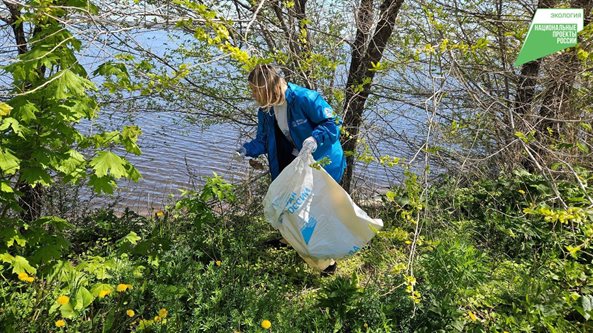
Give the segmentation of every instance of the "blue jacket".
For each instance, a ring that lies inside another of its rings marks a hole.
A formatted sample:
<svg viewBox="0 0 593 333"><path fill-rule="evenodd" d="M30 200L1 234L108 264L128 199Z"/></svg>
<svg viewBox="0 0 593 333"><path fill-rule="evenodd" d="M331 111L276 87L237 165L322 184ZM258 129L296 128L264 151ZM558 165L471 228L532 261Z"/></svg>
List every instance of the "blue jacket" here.
<svg viewBox="0 0 593 333"><path fill-rule="evenodd" d="M330 105L323 99L319 93L288 82L288 87L286 91L287 113L290 135L296 147L300 151L304 140L310 136L316 140L318 147L313 154L314 160L319 161L325 157L329 158L330 163L323 167L338 183L340 181L346 166L346 161L342 147L339 140L341 121L334 113ZM257 157L262 154L267 154L272 181L280 174L280 168L278 158L274 110L266 111L260 108L258 112L258 127L255 139L243 145L246 150L246 156Z"/></svg>

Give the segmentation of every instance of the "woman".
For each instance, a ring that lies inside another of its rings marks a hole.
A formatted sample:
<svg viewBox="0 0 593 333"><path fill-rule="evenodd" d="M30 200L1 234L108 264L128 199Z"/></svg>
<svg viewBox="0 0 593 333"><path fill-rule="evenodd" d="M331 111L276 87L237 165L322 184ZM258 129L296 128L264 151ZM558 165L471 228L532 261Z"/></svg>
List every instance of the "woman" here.
<svg viewBox="0 0 593 333"><path fill-rule="evenodd" d="M342 147L339 140L341 122L335 115L330 105L316 92L285 81L270 64L257 65L249 74L248 79L253 97L260 106L258 113L258 127L255 139L244 144L238 151L242 156L257 157L262 154L267 154L270 172L273 181L284 168L300 153L311 152L316 162L325 159L324 168L337 183L341 180L346 166L346 161Z"/></svg>
<svg viewBox="0 0 593 333"><path fill-rule="evenodd" d="M271 65L263 64L255 67L248 76L248 81L254 98L260 106L258 113L258 125L256 138L244 144L237 152L242 156L257 157L262 154L267 154L272 181L280 174L283 169L291 163L299 153L312 153L316 161L323 161L322 166L337 183L341 180L346 166L346 160L339 138L341 121L335 115L330 105L315 91L304 88L292 83L287 83ZM327 275L335 272L337 266L335 262L324 270ZM277 246L287 245L282 240L275 240L268 243Z"/></svg>

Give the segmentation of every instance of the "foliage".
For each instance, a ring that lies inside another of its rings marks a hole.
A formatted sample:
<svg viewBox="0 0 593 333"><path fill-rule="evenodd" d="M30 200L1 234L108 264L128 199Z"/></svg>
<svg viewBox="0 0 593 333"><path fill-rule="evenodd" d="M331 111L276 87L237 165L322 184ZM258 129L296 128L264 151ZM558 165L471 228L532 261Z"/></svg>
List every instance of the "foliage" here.
<svg viewBox="0 0 593 333"><path fill-rule="evenodd" d="M96 224L95 228L75 228L72 233L63 233L61 256L30 265L16 265L24 275L3 267L0 290L6 309L0 316L5 331L50 330L62 319L68 329L90 331L185 331L216 332L225 331L258 332L263 320L269 320L274 331L375 332L585 332L591 329L591 294L590 230L593 220L586 197L591 195L571 179L558 180L557 188L570 206L565 208L542 177L522 170L506 177L478 181L466 187L459 187L454 179L444 179L427 192L429 207L418 201L417 181L410 175L404 187L395 190L382 209L385 226L369 248L346 260L340 260L337 276L323 277L313 271L289 248L279 250L267 248L263 243L274 235L261 216L230 214L220 209L237 204L233 188L217 176L210 178L200 192L186 192L178 202L150 218L142 218L129 211L119 217L110 212L101 212L73 224L82 226ZM418 239L412 275L406 266L416 223L426 230ZM34 243L34 229L17 237L6 235L5 241ZM73 228L63 221L54 219L45 221L56 228ZM580 170L580 181L591 182L591 174ZM70 242L86 250L76 253L66 246ZM410 284L417 295L409 293Z"/></svg>
<svg viewBox="0 0 593 333"><path fill-rule="evenodd" d="M85 136L74 126L83 120L95 118L99 110L92 92L97 88L88 78L86 71L77 61L75 52L80 50L82 44L58 20L67 14L50 2L32 2L22 14L22 24L33 24L36 32L29 42L31 49L20 55L16 61L4 69L13 75L13 98L3 105L6 111L2 114L0 126L2 147L0 163L2 190L0 201L4 211L8 208L17 209L16 201L19 194L17 188L24 184L32 186L50 186L58 177L67 182L76 183L90 176L90 182L97 192L112 192L117 178L128 177L136 180L141 176L129 162L110 151L114 145L121 145L129 152L140 154L136 141L141 132L138 127L131 126L118 131ZM85 9L91 5L86 2L73 1L62 4L77 9ZM99 152L92 158L85 157L79 150L90 148Z"/></svg>
<svg viewBox="0 0 593 333"><path fill-rule="evenodd" d="M480 174L443 177L429 187L406 165L402 185L387 192L377 212L386 223L370 246L350 258L340 260L336 276L324 277L307 267L292 249L269 249L264 241L277 236L258 211L239 211L243 198L217 174L207 180L201 191L184 191L178 201L148 218L129 211L100 210L77 221L42 214L27 220L21 214L30 189L39 190L60 182L79 183L86 181L98 192L111 193L118 178L138 179L139 173L117 150L140 154L137 140L142 131L136 126L85 136L76 126L97 116L100 99L128 101L136 97L157 96L158 104L200 110L195 117L204 123L243 116L235 105L245 102L246 89L242 75L257 62L274 62L288 66L295 80L319 82L334 106L344 103L344 94L333 85L345 63L342 34L348 30L348 21L332 10L298 16L293 0L263 7L258 17L253 1L244 12L254 19L247 27L270 24L250 34L244 23L219 16L230 8L224 4L180 0L170 3L183 16L174 23L194 39L181 42L163 56L121 54L96 68L93 75L104 76L105 97L94 85L76 57L83 45L65 22L74 15L95 14L99 9L84 0L28 1L12 28L31 28L26 50L4 69L13 76L12 97L0 105L0 331L7 332L67 330L89 332L261 332L263 328L281 332L583 332L592 331L593 294L592 275L593 198L591 169L574 167L565 161L550 165L540 174L519 168L512 155L516 146L534 150L533 143L554 151L590 155L590 125L579 115L573 115L578 128L573 137L560 132L551 142L542 142L537 130L507 127L507 114L519 113L511 96L518 90L521 79L509 65L527 29L511 24L502 17L527 15L524 5L475 1L461 12L454 1L406 3L400 36L392 40L398 51L371 65L371 71L388 83L391 75L397 75L396 94L390 84L374 87L373 103L386 96L437 115L439 132L425 142L411 161L420 153L450 161L459 160L458 152L469 151L458 171L463 171L469 156L494 156L513 172L499 174L495 160L484 158L494 170L480 171L481 162L469 167ZM590 72L579 70L571 103L581 97L583 113L590 112ZM557 70L566 55L575 54L580 69L590 65L592 55L585 46L559 53L549 65ZM376 161L389 168L402 164L403 158L377 155L364 138L363 162ZM266 34L277 28L289 34L278 43L287 49L278 49ZM249 54L245 49L268 41L268 50ZM296 35L282 23L284 12L298 28ZM431 139L451 145L446 149L432 144ZM590 25L581 35L586 39L593 31ZM341 17L337 24L327 17Z"/></svg>
<svg viewBox="0 0 593 333"><path fill-rule="evenodd" d="M592 191L581 188L573 179L559 179L556 184L560 197L555 194L550 183L540 176L519 169L513 175L477 182L466 188L459 188L445 184L435 187L432 199L450 209L438 217L446 224L432 235L439 243L433 251L424 256L420 263L424 284L420 284L428 303L416 325L430 331L441 329L457 331L524 331L583 332L591 329L589 321L592 309L589 303L591 290L590 278L592 271L589 249L590 230L593 225L593 213L587 198ZM586 183L591 179L590 172L583 170L577 176ZM569 205L563 206L563 198Z"/></svg>
<svg viewBox="0 0 593 333"><path fill-rule="evenodd" d="M58 183L78 184L87 180L96 192L112 193L116 179L124 177L137 180L141 175L128 161L113 152L116 146L121 146L131 153L141 154L136 142L141 132L137 126L129 126L120 131L84 135L77 126L81 121L94 119L100 110L93 92L97 89L89 79L85 69L77 61L76 54L81 48L81 42L66 28L63 20L73 12L96 12L97 8L86 1L30 1L18 10L13 25L15 32L28 26L33 33L14 62L2 68L13 77L11 98L0 106L0 238L0 257L3 264L0 270L4 280L0 291L3 299L2 332L30 330L30 320L44 316L52 318L58 315L65 319L89 316L94 306L115 291L118 279L139 274L140 266L133 266L127 258L113 255L108 258L83 253L77 258L78 266L65 259L72 254L68 232L72 227L70 222L55 216L45 216L35 207L43 205L43 189ZM105 327L113 325L114 308L81 323L81 329L86 330L105 319ZM53 330L54 323L46 320L33 329L43 331ZM117 295L118 302L127 302L125 295ZM62 326L64 321L56 321L55 326ZM109 278L113 283L104 283Z"/></svg>

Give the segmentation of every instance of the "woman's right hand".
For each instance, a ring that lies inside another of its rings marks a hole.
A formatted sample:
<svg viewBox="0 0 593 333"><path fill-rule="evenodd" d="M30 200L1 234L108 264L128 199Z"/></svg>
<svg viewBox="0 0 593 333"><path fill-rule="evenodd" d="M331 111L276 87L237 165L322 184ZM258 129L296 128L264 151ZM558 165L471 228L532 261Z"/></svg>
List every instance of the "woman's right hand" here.
<svg viewBox="0 0 593 333"><path fill-rule="evenodd" d="M317 148L317 144L316 140L312 137L308 137L308 138L304 140L301 151L299 152L302 154L306 154L315 152Z"/></svg>

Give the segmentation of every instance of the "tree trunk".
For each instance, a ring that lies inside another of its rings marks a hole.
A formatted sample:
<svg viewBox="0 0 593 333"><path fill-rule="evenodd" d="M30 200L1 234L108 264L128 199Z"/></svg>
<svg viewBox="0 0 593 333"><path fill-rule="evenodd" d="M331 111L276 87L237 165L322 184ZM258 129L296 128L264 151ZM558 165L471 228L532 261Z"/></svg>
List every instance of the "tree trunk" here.
<svg viewBox="0 0 593 333"><path fill-rule="evenodd" d="M347 167L342 180L342 186L347 192L351 192L353 170L356 159L356 147L364 109L374 76L376 72L370 70L373 64L381 61L384 49L393 31L396 19L402 4L404 0L384 0L380 8L379 21L370 39L371 33L370 29L373 19L373 5L372 0L361 0L357 15L357 31L352 52L352 58L346 88L344 111L344 121L343 126L347 133L342 139L343 147L347 155Z"/></svg>
<svg viewBox="0 0 593 333"><path fill-rule="evenodd" d="M24 220L30 222L40 217L42 212L43 204L42 206L44 190L42 186L38 186L34 187L29 184L18 181L15 187L19 195L18 203L21 209L20 217ZM28 51L24 28L22 23L20 23L21 11L20 13L21 7L19 4L3 1L10 13L10 17L6 22L10 24L14 34L18 54L20 55L24 54ZM31 83L24 82L25 90L31 89ZM41 66L38 70L41 76L45 71L45 66ZM35 34L39 33L39 29L35 26L34 33Z"/></svg>
<svg viewBox="0 0 593 333"><path fill-rule="evenodd" d="M15 36L16 43L19 56L27 52L27 43L26 39L23 25L19 22L21 6L19 4L5 1L3 1L5 5L9 10L10 14L10 18L6 21L11 25L11 27Z"/></svg>

